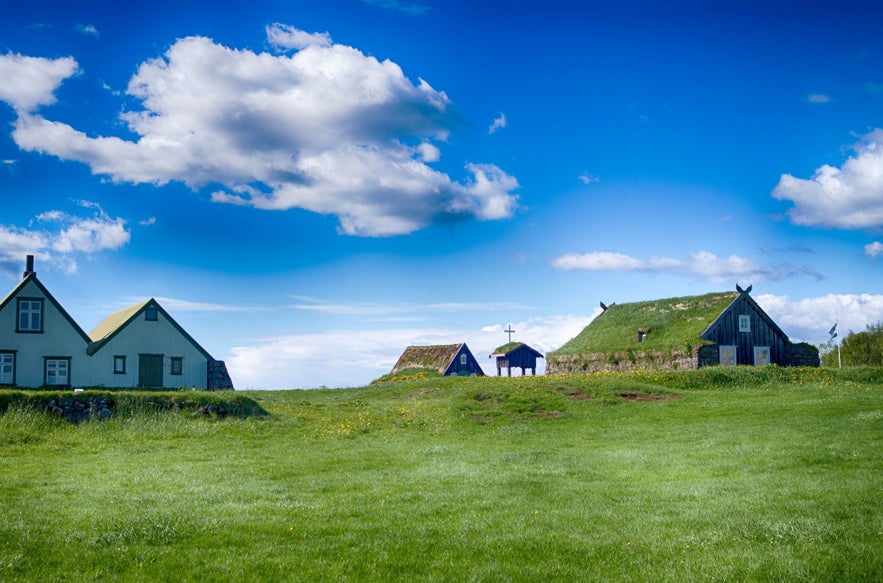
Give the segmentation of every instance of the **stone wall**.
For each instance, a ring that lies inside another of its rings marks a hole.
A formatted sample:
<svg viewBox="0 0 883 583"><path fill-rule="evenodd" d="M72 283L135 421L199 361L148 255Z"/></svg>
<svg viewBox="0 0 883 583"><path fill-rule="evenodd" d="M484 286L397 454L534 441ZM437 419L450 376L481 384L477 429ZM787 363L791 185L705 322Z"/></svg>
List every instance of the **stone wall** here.
<svg viewBox="0 0 883 583"><path fill-rule="evenodd" d="M698 350L694 349L689 353L685 351L636 351L628 349L624 351L610 351L606 353L590 353L570 355L549 355L547 363L546 374L580 374L592 372L646 370L686 370L698 368Z"/></svg>

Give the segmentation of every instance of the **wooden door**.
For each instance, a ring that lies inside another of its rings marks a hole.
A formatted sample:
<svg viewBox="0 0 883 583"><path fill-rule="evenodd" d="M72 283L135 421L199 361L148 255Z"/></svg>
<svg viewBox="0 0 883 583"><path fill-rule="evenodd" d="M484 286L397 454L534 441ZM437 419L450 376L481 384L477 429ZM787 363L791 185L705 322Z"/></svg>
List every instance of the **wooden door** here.
<svg viewBox="0 0 883 583"><path fill-rule="evenodd" d="M148 387L163 387L163 355L149 354L139 354L139 386Z"/></svg>

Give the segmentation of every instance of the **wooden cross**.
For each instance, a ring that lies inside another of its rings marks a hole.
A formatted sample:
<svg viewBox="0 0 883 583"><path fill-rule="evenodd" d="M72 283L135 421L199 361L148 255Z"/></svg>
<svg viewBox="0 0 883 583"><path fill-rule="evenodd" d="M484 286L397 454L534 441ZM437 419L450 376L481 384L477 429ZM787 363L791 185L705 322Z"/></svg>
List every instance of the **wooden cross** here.
<svg viewBox="0 0 883 583"><path fill-rule="evenodd" d="M508 329L504 330L508 335L508 342L511 343L511 337L514 332L515 334L515 331L511 329L511 323L508 327Z"/></svg>

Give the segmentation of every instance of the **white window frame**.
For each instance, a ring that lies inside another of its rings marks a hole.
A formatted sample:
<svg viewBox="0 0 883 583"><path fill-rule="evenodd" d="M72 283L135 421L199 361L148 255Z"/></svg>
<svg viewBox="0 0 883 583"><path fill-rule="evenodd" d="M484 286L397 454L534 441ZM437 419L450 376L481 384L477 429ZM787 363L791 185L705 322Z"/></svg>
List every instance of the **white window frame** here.
<svg viewBox="0 0 883 583"><path fill-rule="evenodd" d="M734 345L719 345L719 361L722 366L734 366L738 364L737 351L737 347ZM724 359L725 352L732 352L732 358Z"/></svg>
<svg viewBox="0 0 883 583"><path fill-rule="evenodd" d="M13 385L15 381L15 352L0 352L0 385Z"/></svg>
<svg viewBox="0 0 883 583"><path fill-rule="evenodd" d="M113 358L113 374L126 374L126 355L115 355Z"/></svg>
<svg viewBox="0 0 883 583"><path fill-rule="evenodd" d="M20 298L18 301L18 309L16 327L16 331L21 332L43 332L44 317L43 302L43 298Z"/></svg>
<svg viewBox="0 0 883 583"><path fill-rule="evenodd" d="M460 363L463 367L464 366L468 364L468 359L466 354L464 353L463 352L460 356Z"/></svg>
<svg viewBox="0 0 883 583"><path fill-rule="evenodd" d="M751 319L750 315L739 315L739 332L751 332Z"/></svg>
<svg viewBox="0 0 883 583"><path fill-rule="evenodd" d="M170 357L170 363L169 374L178 376L183 375L183 357Z"/></svg>
<svg viewBox="0 0 883 583"><path fill-rule="evenodd" d="M44 365L45 382L47 386L70 386L70 358L46 358Z"/></svg>
<svg viewBox="0 0 883 583"><path fill-rule="evenodd" d="M754 366L763 366L767 365L771 363L771 350L769 346L754 346ZM765 354L765 362L758 363L758 353Z"/></svg>

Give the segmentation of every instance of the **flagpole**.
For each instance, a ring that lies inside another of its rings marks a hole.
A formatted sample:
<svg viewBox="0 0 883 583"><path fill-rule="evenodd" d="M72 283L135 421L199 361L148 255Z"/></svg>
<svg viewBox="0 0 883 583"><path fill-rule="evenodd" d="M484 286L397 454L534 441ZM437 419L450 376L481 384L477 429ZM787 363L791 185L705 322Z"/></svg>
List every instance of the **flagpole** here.
<svg viewBox="0 0 883 583"><path fill-rule="evenodd" d="M842 368L841 351L840 346L841 348L841 344L840 339L838 334L837 342L838 350L838 368Z"/></svg>

